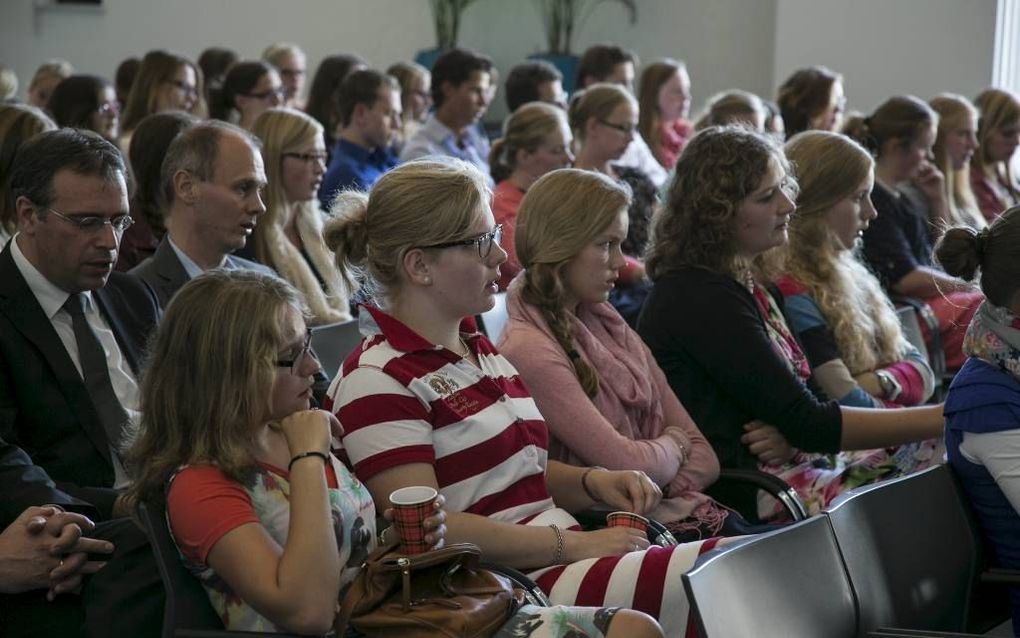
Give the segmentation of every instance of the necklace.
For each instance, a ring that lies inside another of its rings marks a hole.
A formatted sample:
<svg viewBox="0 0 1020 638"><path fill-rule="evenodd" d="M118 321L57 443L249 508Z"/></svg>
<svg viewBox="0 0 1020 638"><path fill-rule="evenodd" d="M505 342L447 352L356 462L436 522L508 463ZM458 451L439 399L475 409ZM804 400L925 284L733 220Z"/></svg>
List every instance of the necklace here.
<svg viewBox="0 0 1020 638"><path fill-rule="evenodd" d="M471 354L470 348L463 338L464 337L458 337L458 340L463 350L462 352L454 352L463 358L469 358Z"/></svg>

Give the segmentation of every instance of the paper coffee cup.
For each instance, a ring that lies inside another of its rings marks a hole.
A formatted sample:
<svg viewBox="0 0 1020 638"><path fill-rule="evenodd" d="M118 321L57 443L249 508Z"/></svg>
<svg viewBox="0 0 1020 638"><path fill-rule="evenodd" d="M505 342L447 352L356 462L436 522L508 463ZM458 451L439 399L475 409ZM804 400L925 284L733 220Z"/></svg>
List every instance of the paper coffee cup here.
<svg viewBox="0 0 1020 638"><path fill-rule="evenodd" d="M405 554L419 554L427 551L430 547L425 540L426 531L423 526L424 520L435 512L433 504L438 495L437 489L426 486L412 486L399 489L391 493L389 498L394 510L394 518L393 522L400 535L401 541L401 551Z"/></svg>

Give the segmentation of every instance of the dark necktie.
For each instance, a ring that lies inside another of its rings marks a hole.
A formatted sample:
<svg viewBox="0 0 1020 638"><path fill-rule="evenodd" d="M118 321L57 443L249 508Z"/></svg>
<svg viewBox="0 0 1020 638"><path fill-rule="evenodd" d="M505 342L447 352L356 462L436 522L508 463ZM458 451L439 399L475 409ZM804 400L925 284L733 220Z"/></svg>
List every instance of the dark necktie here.
<svg viewBox="0 0 1020 638"><path fill-rule="evenodd" d="M129 418L114 391L110 377L106 356L101 342L84 315L85 296L81 293L70 295L63 307L72 317L73 332L78 346L79 361L81 366L86 388L99 416L109 443L120 457L119 447L125 426Z"/></svg>

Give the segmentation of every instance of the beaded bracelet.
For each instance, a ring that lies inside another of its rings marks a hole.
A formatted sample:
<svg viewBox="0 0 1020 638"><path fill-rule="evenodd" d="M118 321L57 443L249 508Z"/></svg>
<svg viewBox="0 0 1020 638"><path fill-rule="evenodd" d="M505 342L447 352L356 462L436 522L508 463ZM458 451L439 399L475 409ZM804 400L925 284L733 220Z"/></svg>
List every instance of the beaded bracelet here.
<svg viewBox="0 0 1020 638"><path fill-rule="evenodd" d="M589 468L582 474L581 481L582 488L590 499L595 502L600 502L600 499L595 496L588 485L587 480L590 473L596 470L605 470L605 468L598 466L594 466Z"/></svg>
<svg viewBox="0 0 1020 638"><path fill-rule="evenodd" d="M288 472L290 472L294 463L304 458L311 457L318 457L322 459L325 464L329 462L328 456L324 453L319 451L309 451L293 456L288 465Z"/></svg>
<svg viewBox="0 0 1020 638"><path fill-rule="evenodd" d="M554 532L556 536L556 547L552 563L554 565L562 564L564 549L564 538L562 530L556 524L550 524L549 526Z"/></svg>

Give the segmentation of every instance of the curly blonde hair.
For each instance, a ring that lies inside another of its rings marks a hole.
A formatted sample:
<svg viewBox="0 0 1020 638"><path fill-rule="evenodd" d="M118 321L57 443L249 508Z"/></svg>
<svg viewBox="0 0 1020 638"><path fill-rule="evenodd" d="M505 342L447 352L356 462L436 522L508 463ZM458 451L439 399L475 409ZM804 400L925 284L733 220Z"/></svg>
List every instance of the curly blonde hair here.
<svg viewBox="0 0 1020 638"><path fill-rule="evenodd" d="M599 381L597 372L582 360L575 349L566 307L566 292L563 274L565 268L580 252L611 224L614 218L630 206L631 196L628 187L596 172L576 169L559 169L544 175L530 187L520 205L515 230L515 250L525 271L522 295L524 301L538 308L557 341L567 354L582 387L589 397L594 397L598 391Z"/></svg>
<svg viewBox="0 0 1020 638"><path fill-rule="evenodd" d="M797 200L797 213L790 221L788 243L771 251L767 259L804 286L819 308L835 339L840 357L854 376L900 361L909 349L894 308L875 277L850 250L845 250L831 228L826 215L832 208L853 194L873 170L874 162L867 150L844 135L821 131L806 131L795 136L785 145L786 154L793 166L800 188Z"/></svg>
<svg viewBox="0 0 1020 638"><path fill-rule="evenodd" d="M788 173L788 164L782 150L770 136L740 127L709 127L695 135L683 150L675 168L675 177L669 187L666 204L657 218L646 257L646 272L654 280L671 271L688 266L700 267L739 279L743 270L750 266L738 256L735 242L734 219L743 200L758 188L773 164L777 163ZM791 179L788 188L797 189Z"/></svg>

